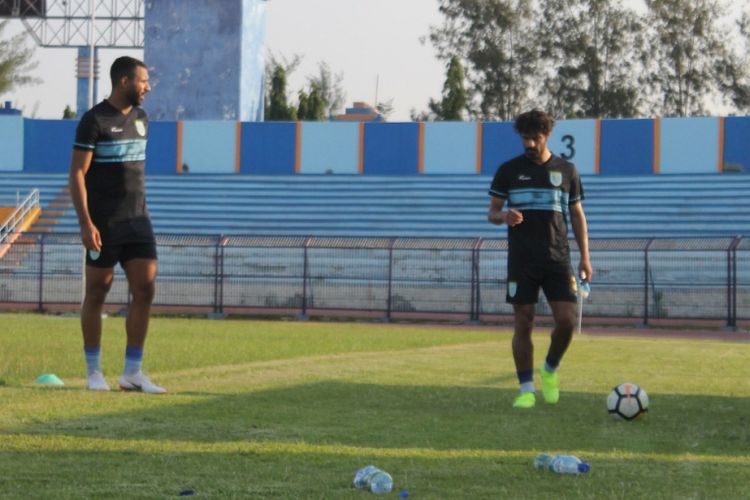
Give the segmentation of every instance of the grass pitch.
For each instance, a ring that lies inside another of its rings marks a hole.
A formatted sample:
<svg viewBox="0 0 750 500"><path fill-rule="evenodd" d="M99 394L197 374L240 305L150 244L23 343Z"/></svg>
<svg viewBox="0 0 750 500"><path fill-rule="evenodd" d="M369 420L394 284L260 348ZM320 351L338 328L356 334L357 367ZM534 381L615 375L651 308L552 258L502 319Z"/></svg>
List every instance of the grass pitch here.
<svg viewBox="0 0 750 500"><path fill-rule="evenodd" d="M398 325L154 318L145 352L145 367L155 381L171 390L165 397L119 392L95 393L84 390L84 362L77 318L0 313L0 498L166 498L188 489L205 498L368 498L371 494L353 489L350 482L356 469L371 463L393 474L395 484L393 497L406 490L416 499L481 498L746 498L750 475L750 344L676 339L576 337L561 368L562 398L556 407L545 406L539 395L536 409L521 411L510 408L517 389L508 331L415 327ZM617 422L606 414L605 399L611 387L627 380L644 386L651 398L650 414L641 422ZM102 364L109 382L114 386L121 369L125 338L122 318L105 319ZM591 473L577 477L533 470L532 458L540 451L573 453L591 464ZM52 372L67 382L61 389L34 385L37 375ZM537 364L542 362L547 346L547 331L535 335Z"/></svg>

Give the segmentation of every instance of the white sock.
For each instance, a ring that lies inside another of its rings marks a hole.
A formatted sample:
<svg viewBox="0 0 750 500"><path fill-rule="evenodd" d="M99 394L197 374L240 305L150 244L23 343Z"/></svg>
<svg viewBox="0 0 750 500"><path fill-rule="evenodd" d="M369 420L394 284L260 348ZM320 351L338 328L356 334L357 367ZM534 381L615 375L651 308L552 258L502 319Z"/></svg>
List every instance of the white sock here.
<svg viewBox="0 0 750 500"><path fill-rule="evenodd" d="M535 387L534 382L526 382L520 385L520 392L524 393L527 392L535 392Z"/></svg>

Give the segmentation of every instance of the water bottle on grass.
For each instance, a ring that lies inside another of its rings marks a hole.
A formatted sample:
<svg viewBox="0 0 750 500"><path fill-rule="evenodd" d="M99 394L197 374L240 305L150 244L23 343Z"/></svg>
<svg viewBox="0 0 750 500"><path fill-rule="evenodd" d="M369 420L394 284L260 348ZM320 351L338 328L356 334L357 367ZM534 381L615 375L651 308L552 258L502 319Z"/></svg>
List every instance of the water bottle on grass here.
<svg viewBox="0 0 750 500"><path fill-rule="evenodd" d="M353 482L354 486L359 489L365 489L375 494L380 494L389 493L393 487L393 479L388 473L381 470L374 466L371 465L358 470L355 475Z"/></svg>
<svg viewBox="0 0 750 500"><path fill-rule="evenodd" d="M552 455L545 453L535 456L534 463L535 468L549 470L559 474L579 474L588 472L591 466L572 455Z"/></svg>

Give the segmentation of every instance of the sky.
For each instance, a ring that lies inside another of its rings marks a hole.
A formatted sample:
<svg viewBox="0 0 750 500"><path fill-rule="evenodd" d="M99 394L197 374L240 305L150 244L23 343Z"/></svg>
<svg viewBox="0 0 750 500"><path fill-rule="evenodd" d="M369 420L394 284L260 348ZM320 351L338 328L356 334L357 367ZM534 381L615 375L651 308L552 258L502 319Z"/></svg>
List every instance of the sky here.
<svg viewBox="0 0 750 500"><path fill-rule="evenodd" d="M419 39L428 35L430 25L439 25L442 20L436 0L268 0L266 8L266 52L277 58L291 60L295 54L302 58L300 65L289 77L288 92L291 101L296 101L297 92L306 85L308 77L316 74L321 61L327 63L334 74L341 74L348 107L355 101L374 103L376 96L381 103L391 100L395 110L389 117L389 121L409 121L411 110L424 111L430 98L439 98L445 77L445 69L429 42L422 44ZM42 118L61 118L65 105L76 106L76 84L75 75L76 49L52 49L36 48L35 59L40 65L31 74L43 80L42 84L23 88L0 95L0 101L11 100L14 107L24 110L24 116ZM114 59L122 55L143 56L143 50L100 50L100 83L98 88L100 100L110 93L108 69ZM22 23L15 19L3 33L5 37L23 31Z"/></svg>

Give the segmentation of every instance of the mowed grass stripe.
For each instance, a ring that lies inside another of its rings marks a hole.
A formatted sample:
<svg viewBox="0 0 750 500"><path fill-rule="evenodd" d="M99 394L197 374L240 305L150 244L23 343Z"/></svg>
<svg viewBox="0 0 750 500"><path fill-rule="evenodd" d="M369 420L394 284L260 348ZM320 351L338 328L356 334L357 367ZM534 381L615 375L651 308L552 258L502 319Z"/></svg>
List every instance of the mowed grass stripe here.
<svg viewBox="0 0 750 500"><path fill-rule="evenodd" d="M425 448L381 448L338 445L321 445L302 442L293 443L268 441L260 442L218 442L212 443L188 441L142 440L123 440L51 435L39 436L19 434L15 435L0 435L0 449L7 451L25 452L34 451L66 452L87 451L144 453L237 453L350 456L355 457L433 459L437 460L456 459L520 459L531 458L538 452L526 450L501 450L461 449L441 450ZM709 464L731 464L750 465L750 455L734 456L707 454L679 453L675 454L642 452L578 450L551 450L552 453L570 453L585 457L590 460L642 460L677 463L686 462Z"/></svg>

